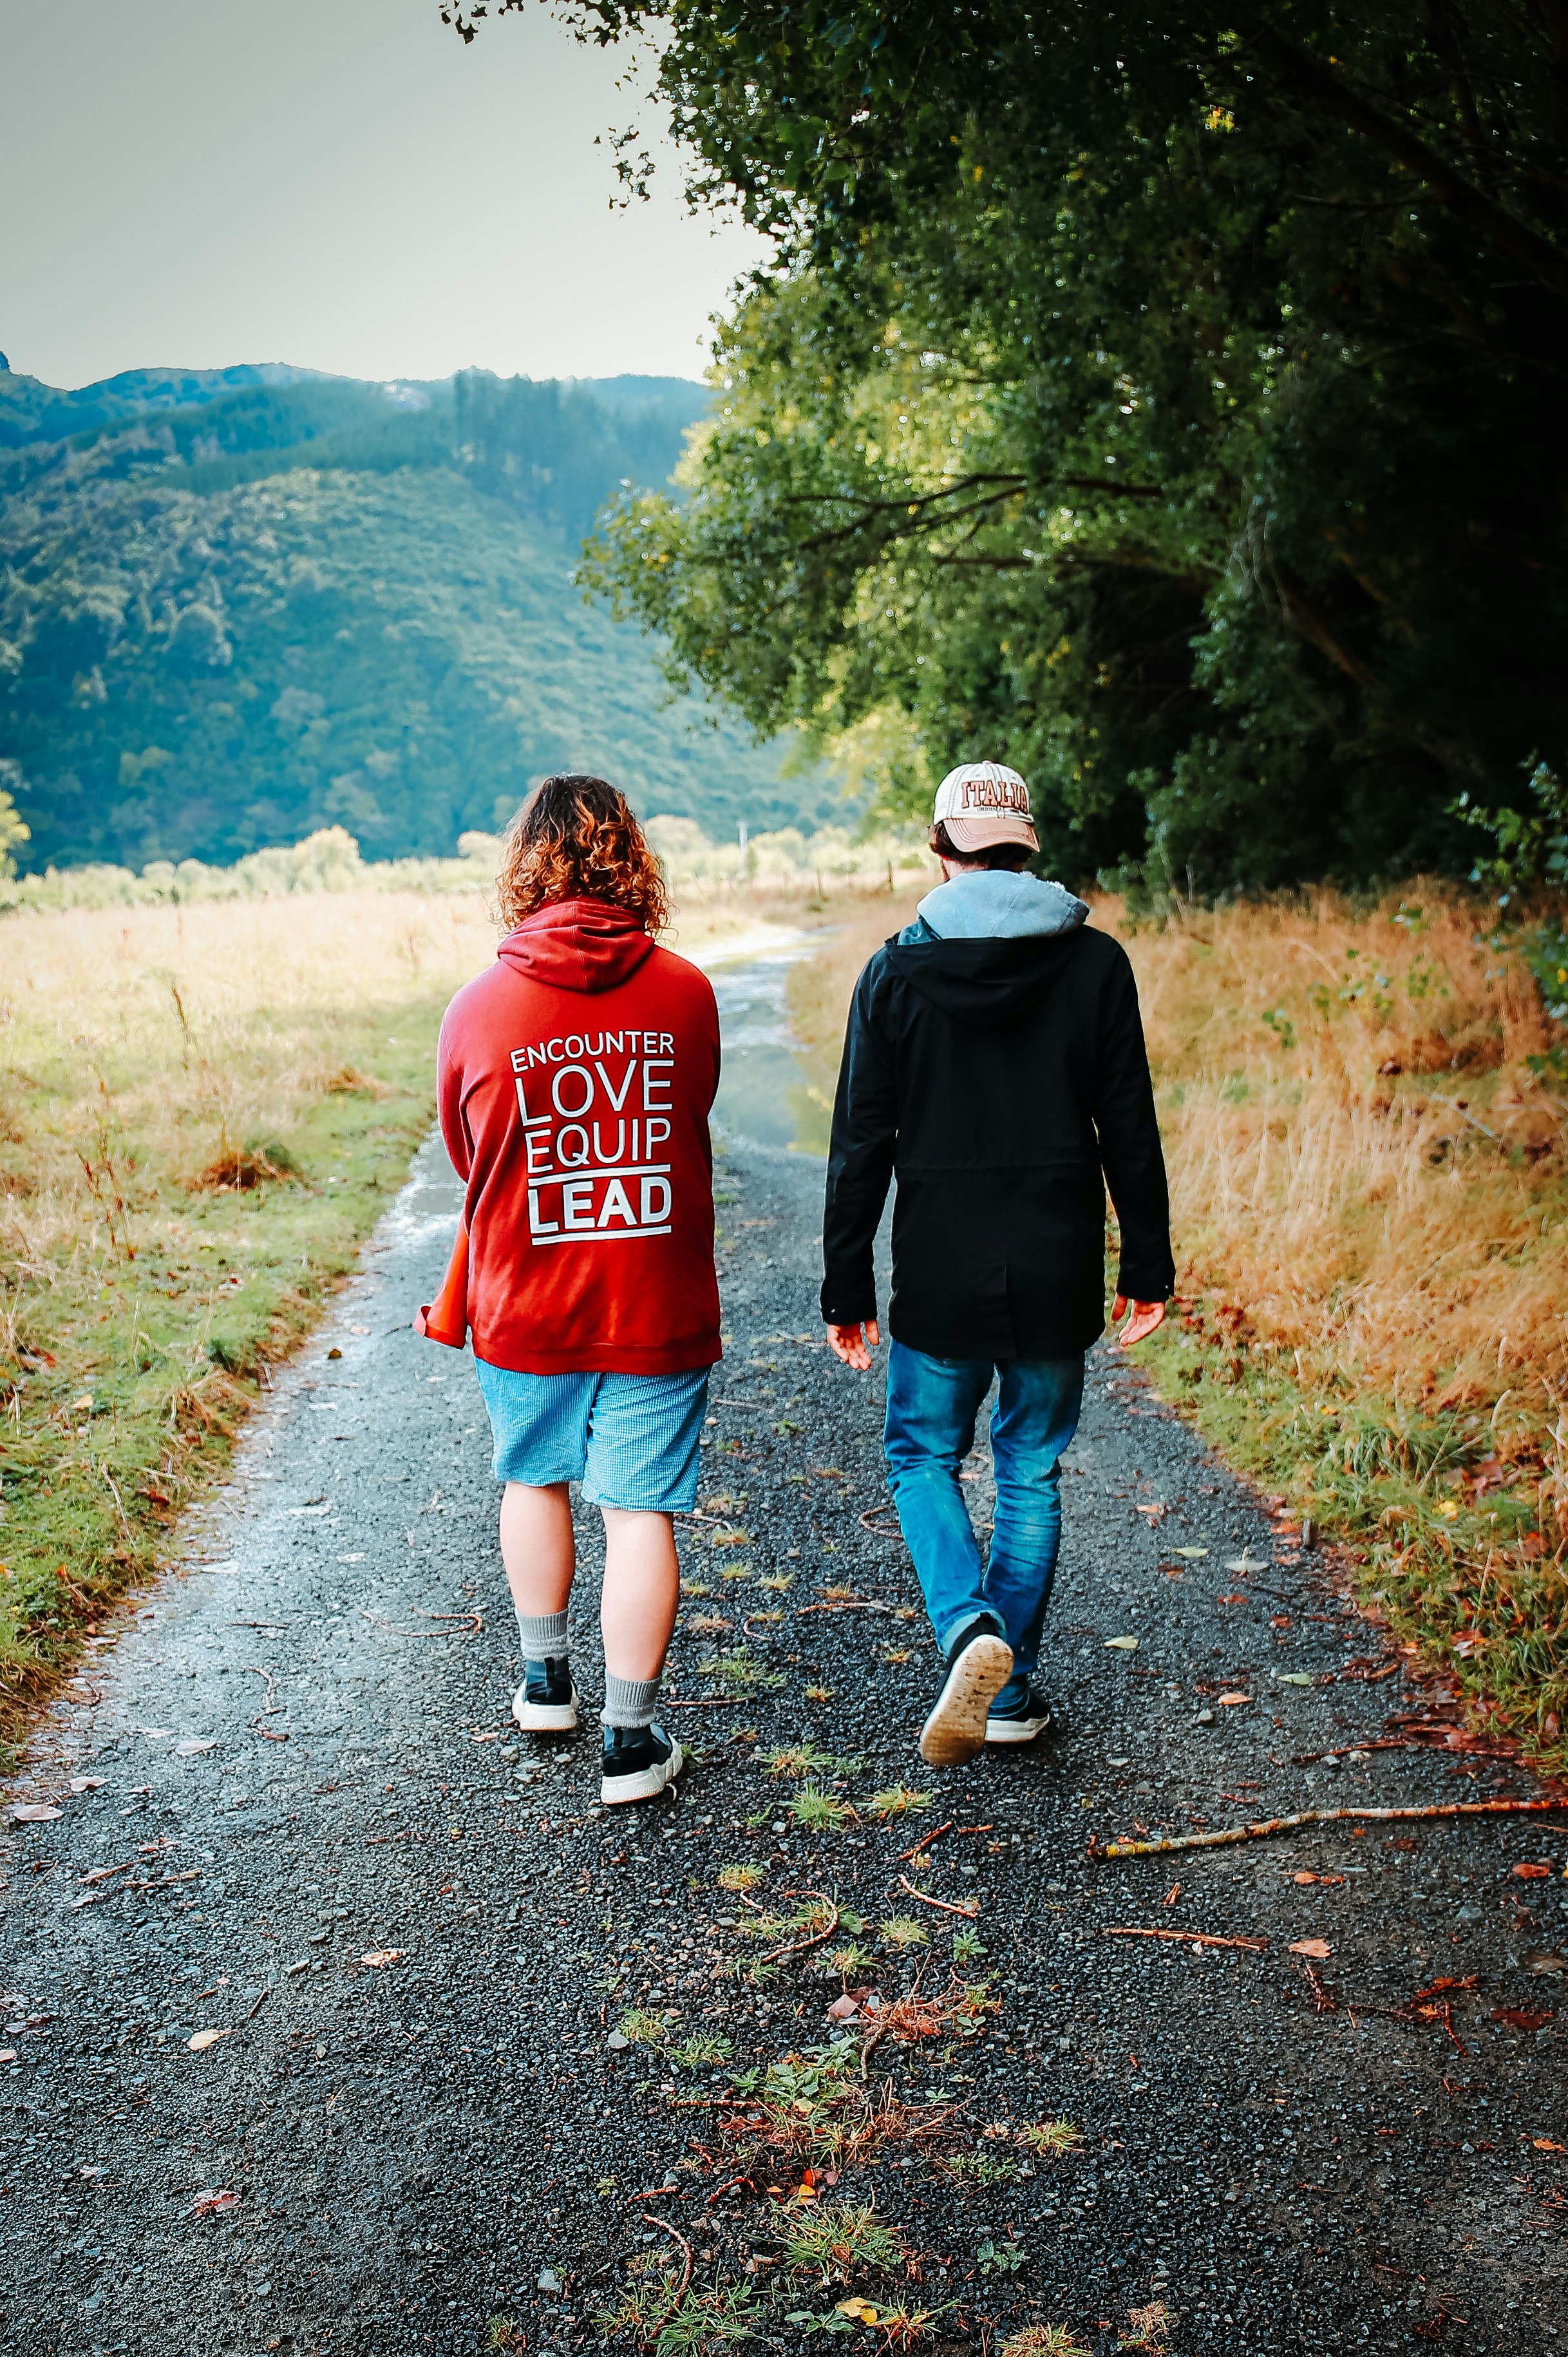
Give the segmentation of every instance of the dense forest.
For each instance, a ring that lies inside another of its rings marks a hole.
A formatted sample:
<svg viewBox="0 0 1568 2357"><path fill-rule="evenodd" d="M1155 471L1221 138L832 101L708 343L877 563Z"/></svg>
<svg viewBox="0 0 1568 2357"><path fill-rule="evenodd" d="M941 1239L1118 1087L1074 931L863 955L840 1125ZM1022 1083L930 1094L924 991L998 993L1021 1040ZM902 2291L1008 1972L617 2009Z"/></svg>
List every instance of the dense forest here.
<svg viewBox="0 0 1568 2357"><path fill-rule="evenodd" d="M0 369L0 770L31 836L10 846L20 867L194 856L220 862L339 823L375 857L451 852L460 831L499 825L532 780L556 767L593 765L618 779L643 809L693 819L716 836L842 814L832 781L813 763L796 766L690 702L672 705L642 634L586 606L572 577L583 533L618 486L661 484L710 397L700 384L631 376L586 385L465 375L446 383L371 385L274 367L207 371L145 371L69 393Z"/></svg>
<svg viewBox="0 0 1568 2357"><path fill-rule="evenodd" d="M1523 810L1568 770L1568 451L1562 428L1568 317L1568 16L1544 0L1276 0L1265 10L1050 0L565 0L560 13L585 41L646 38L654 106L672 118L695 201L734 207L776 242L721 340L718 402L684 470L684 497L628 492L600 540L597 572L611 598L661 636L673 678L717 692L759 729L792 723L877 747L885 794L911 809L960 749L1015 759L1037 788L1049 858L1070 877L1117 868L1133 885L1197 895L1470 867L1475 805ZM466 38L506 39L499 18L536 0L446 8Z"/></svg>

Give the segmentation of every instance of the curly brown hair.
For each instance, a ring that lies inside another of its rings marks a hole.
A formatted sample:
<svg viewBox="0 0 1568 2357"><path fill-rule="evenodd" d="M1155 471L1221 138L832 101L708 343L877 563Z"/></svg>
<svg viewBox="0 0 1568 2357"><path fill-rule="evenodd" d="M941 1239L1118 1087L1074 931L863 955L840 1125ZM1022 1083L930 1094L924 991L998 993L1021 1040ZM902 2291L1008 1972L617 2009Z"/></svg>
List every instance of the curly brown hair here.
<svg viewBox="0 0 1568 2357"><path fill-rule="evenodd" d="M511 929L542 907L572 899L591 899L629 910L653 934L668 923L668 899L662 872L625 796L605 779L590 774L568 773L545 778L519 810L503 840L497 888L501 920Z"/></svg>

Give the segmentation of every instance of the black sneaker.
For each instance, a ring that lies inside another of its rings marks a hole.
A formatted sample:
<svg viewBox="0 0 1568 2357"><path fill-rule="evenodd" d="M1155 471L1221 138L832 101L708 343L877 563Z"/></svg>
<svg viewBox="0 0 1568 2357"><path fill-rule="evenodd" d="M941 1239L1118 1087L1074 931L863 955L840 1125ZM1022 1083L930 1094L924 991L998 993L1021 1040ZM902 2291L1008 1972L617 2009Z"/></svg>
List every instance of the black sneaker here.
<svg viewBox="0 0 1568 2357"><path fill-rule="evenodd" d="M684 1764L682 1748L656 1723L649 1727L626 1729L605 1727L600 1799L605 1805L636 1802L656 1796L673 1781Z"/></svg>
<svg viewBox="0 0 1568 2357"><path fill-rule="evenodd" d="M1013 1673L1013 1654L996 1621L989 1615L970 1622L957 1633L950 1647L943 1685L923 1727L919 1741L920 1757L932 1765L960 1764L974 1758L983 1750L986 1739L990 1705Z"/></svg>
<svg viewBox="0 0 1568 2357"><path fill-rule="evenodd" d="M519 1727L532 1732L571 1732L578 1727L577 1696L566 1657L543 1660L528 1660L524 1665L524 1682L513 1697L512 1716Z"/></svg>
<svg viewBox="0 0 1568 2357"><path fill-rule="evenodd" d="M1052 1713L1044 1696L1032 1688L1019 1702L1003 1709L993 1708L988 1714L985 1726L985 1740L988 1745L1022 1744L1031 1742L1053 1727Z"/></svg>

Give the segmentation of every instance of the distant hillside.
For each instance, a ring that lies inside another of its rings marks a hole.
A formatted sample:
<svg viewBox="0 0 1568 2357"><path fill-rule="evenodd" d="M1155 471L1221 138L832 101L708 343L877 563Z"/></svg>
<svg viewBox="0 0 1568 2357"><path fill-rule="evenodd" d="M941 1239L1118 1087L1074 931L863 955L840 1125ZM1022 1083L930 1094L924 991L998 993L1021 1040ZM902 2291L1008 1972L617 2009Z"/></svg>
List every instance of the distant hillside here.
<svg viewBox="0 0 1568 2357"><path fill-rule="evenodd" d="M630 377L577 385L467 374L446 383L369 385L274 366L213 371L144 371L70 394L0 371L0 762L32 835L17 855L23 868L193 856L220 862L337 822L378 858L450 853L461 831L496 827L537 777L562 766L594 766L621 781L642 810L690 817L716 837L843 816L831 780L815 769L787 777L779 748L756 748L693 706L672 706L642 638L584 604L570 577L577 545L599 504L622 480L663 481L708 393L681 380Z"/></svg>

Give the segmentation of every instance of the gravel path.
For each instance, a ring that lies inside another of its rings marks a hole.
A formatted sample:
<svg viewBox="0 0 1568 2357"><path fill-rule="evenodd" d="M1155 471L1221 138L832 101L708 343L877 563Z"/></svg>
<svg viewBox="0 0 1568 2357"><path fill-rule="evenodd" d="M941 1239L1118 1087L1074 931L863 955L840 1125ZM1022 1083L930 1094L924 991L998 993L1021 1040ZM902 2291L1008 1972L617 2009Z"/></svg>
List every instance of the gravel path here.
<svg viewBox="0 0 1568 2357"><path fill-rule="evenodd" d="M933 1661L881 1479L877 1389L831 1362L814 1320L820 1166L801 1156L736 1146L723 1176L728 1357L715 1384L706 1516L682 1532L689 1587L669 1723L701 1753L672 1801L600 1815L593 1730L563 1746L518 1742L507 1717L516 1644L496 1553L483 1415L469 1364L413 1338L405 1321L440 1271L457 1192L430 1151L322 1335L278 1384L190 1558L97 1653L38 1733L11 1800L36 1813L8 1829L0 2097L4 2340L16 2352L463 2352L588 2346L597 2312L636 2293L657 2323L691 2249L698 2351L748 2301L761 2346L814 2348L789 2315L822 2317L870 2352L898 2339L836 2304L935 2310L933 2348L995 2350L1006 2331L1052 2321L1109 2352L1134 2311L1163 2304L1175 2352L1560 2347L1568 2175L1558 1949L1568 1944L1563 1818L1325 1828L1170 1861L1090 1862L1088 1838L1350 1801L1415 1804L1528 1788L1491 1763L1432 1749L1344 1754L1421 1695L1349 1671L1380 1640L1344 1610L1324 1560L1283 1544L1266 1512L1110 1352L1098 1353L1067 1483L1069 1536L1050 1635L1060 1740L952 1771L923 1770L913 1749ZM870 2199L915 2258L891 2274L791 2271L777 2207L815 2154L817 2203ZM595 1536L586 1516L578 1656L595 1690ZM1113 1924L1268 1940L1267 1951L1103 1936ZM817 1892L865 1924L760 1966L828 1921ZM1017 2132L1061 2117L1081 2140L1055 2160ZM903 1785L931 1802L881 1822L871 1795ZM844 2025L825 2018L846 1980L877 1998ZM829 2042L842 2061L736 2081ZM820 1766L769 1776L764 1756L804 1744ZM924 1873L899 1855L948 1820ZM926 2007L883 2017L917 1981Z"/></svg>

